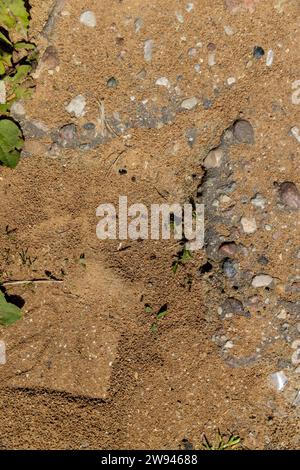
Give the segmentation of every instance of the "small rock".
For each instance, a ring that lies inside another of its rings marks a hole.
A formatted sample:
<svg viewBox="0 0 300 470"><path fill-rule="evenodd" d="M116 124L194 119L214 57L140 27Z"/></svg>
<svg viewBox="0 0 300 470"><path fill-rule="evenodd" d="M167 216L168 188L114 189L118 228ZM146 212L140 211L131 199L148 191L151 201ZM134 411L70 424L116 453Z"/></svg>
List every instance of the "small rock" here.
<svg viewBox="0 0 300 470"><path fill-rule="evenodd" d="M225 25L224 28L224 32L225 30L226 35L231 36L234 34L234 30L229 26Z"/></svg>
<svg viewBox="0 0 300 470"><path fill-rule="evenodd" d="M77 145L77 129L74 123L68 124L59 129L58 136L57 140L56 138L56 143L61 146L65 148L71 148Z"/></svg>
<svg viewBox="0 0 300 470"><path fill-rule="evenodd" d="M267 287L271 285L273 281L273 278L269 275L262 274L255 276L252 280L252 285L254 288L258 288Z"/></svg>
<svg viewBox="0 0 300 470"><path fill-rule="evenodd" d="M298 366L300 363L300 349L295 350L291 357L291 361L294 366Z"/></svg>
<svg viewBox="0 0 300 470"><path fill-rule="evenodd" d="M257 228L257 226L255 218L248 218L244 217L241 219L241 223L244 233L248 234L252 234L256 232Z"/></svg>
<svg viewBox="0 0 300 470"><path fill-rule="evenodd" d="M300 131L298 127L297 126L293 126L290 130L291 135L296 138L296 139L300 144Z"/></svg>
<svg viewBox="0 0 300 470"><path fill-rule="evenodd" d="M280 185L279 192L279 194L280 198L284 205L288 207L293 210L299 210L300 208L300 194L298 189L296 185L292 182L285 182Z"/></svg>
<svg viewBox="0 0 300 470"><path fill-rule="evenodd" d="M232 260L228 259L226 259L223 263L222 268L224 273L226 277L231 278L235 277L237 273L237 265Z"/></svg>
<svg viewBox="0 0 300 470"><path fill-rule="evenodd" d="M190 110L194 108L198 103L198 101L196 97L192 97L192 98L185 99L181 104L181 108L188 110Z"/></svg>
<svg viewBox="0 0 300 470"><path fill-rule="evenodd" d="M269 67L273 64L274 54L273 50L269 50L267 54L266 61L266 65Z"/></svg>
<svg viewBox="0 0 300 470"><path fill-rule="evenodd" d="M116 88L118 85L118 80L113 77L112 76L109 80L108 78L107 85L110 88Z"/></svg>
<svg viewBox="0 0 300 470"><path fill-rule="evenodd" d="M228 87L229 86L231 86L236 83L236 81L235 77L229 77L227 80Z"/></svg>
<svg viewBox="0 0 300 470"><path fill-rule="evenodd" d="M80 22L86 26L89 27L93 28L95 27L97 23L95 14L91 11L86 11L82 13L80 17Z"/></svg>
<svg viewBox="0 0 300 470"><path fill-rule="evenodd" d="M213 103L210 99L206 98L204 98L203 101L203 106L205 110L207 110L211 108L213 104Z"/></svg>
<svg viewBox="0 0 300 470"><path fill-rule="evenodd" d="M300 391L298 391L294 400L293 401L293 406L299 406L300 404Z"/></svg>
<svg viewBox="0 0 300 470"><path fill-rule="evenodd" d="M142 18L138 17L140 18L136 18L135 23L134 21L135 33L138 33L141 29L143 25L143 21Z"/></svg>
<svg viewBox="0 0 300 470"><path fill-rule="evenodd" d="M85 113L85 109L86 103L85 97L81 95L79 95L74 98L73 98L69 104L65 109L70 114L74 114L76 118L82 117Z"/></svg>
<svg viewBox="0 0 300 470"><path fill-rule="evenodd" d="M258 258L258 263L262 264L263 265L267 265L269 262L268 258L263 255Z"/></svg>
<svg viewBox="0 0 300 470"><path fill-rule="evenodd" d="M186 6L186 10L189 14L194 8L194 4L192 3L188 3Z"/></svg>
<svg viewBox="0 0 300 470"><path fill-rule="evenodd" d="M229 341L226 342L224 346L224 349L232 349L234 347L234 343L233 342L229 340Z"/></svg>
<svg viewBox="0 0 300 470"><path fill-rule="evenodd" d="M12 116L18 118L24 117L26 113L25 109L22 103L23 102L17 101L13 103L10 110Z"/></svg>
<svg viewBox="0 0 300 470"><path fill-rule="evenodd" d="M295 339L297 340L294 340L291 346L292 349L300 349L300 339Z"/></svg>
<svg viewBox="0 0 300 470"><path fill-rule="evenodd" d="M163 86L167 88L170 88L171 85L169 81L166 77L161 77L156 80L155 84L159 86Z"/></svg>
<svg viewBox="0 0 300 470"><path fill-rule="evenodd" d="M5 365L6 363L6 347L5 342L1 340L0 343L0 365Z"/></svg>
<svg viewBox="0 0 300 470"><path fill-rule="evenodd" d="M219 253L223 256L229 257L233 257L237 254L238 250L236 243L232 242L224 242L219 248Z"/></svg>
<svg viewBox="0 0 300 470"><path fill-rule="evenodd" d="M43 69L54 70L59 66L60 62L57 49L53 46L52 45L47 47L42 57L42 65Z"/></svg>
<svg viewBox="0 0 300 470"><path fill-rule="evenodd" d="M263 48L259 46L255 46L253 52L253 57L257 59L259 59L264 56L265 53Z"/></svg>
<svg viewBox="0 0 300 470"><path fill-rule="evenodd" d="M6 102L6 87L5 82L1 80L0 83L0 104L5 104Z"/></svg>
<svg viewBox="0 0 300 470"><path fill-rule="evenodd" d="M281 391L284 389L288 382L288 380L286 376L283 371L279 371L279 372L274 373L269 376L270 379L272 384L277 391Z"/></svg>
<svg viewBox="0 0 300 470"><path fill-rule="evenodd" d="M150 62L152 59L153 50L154 42L152 39L149 39L144 42L144 59L148 62Z"/></svg>
<svg viewBox="0 0 300 470"><path fill-rule="evenodd" d="M234 315L239 315L247 317L250 317L250 313L244 309L242 302L234 298L227 298L223 303L221 307L222 312L221 313L222 317L230 317Z"/></svg>
<svg viewBox="0 0 300 470"><path fill-rule="evenodd" d="M215 168L216 168L220 167L224 156L224 152L223 152L222 148L218 147L210 151L205 159L203 164L206 169Z"/></svg>
<svg viewBox="0 0 300 470"><path fill-rule="evenodd" d="M255 139L254 138L254 131L252 126L248 121L244 120L239 120L235 122L233 129L233 133L235 140L239 143L254 144Z"/></svg>
<svg viewBox="0 0 300 470"><path fill-rule="evenodd" d="M257 193L254 198L251 199L251 204L260 209L264 209L266 205L266 201L261 194Z"/></svg>

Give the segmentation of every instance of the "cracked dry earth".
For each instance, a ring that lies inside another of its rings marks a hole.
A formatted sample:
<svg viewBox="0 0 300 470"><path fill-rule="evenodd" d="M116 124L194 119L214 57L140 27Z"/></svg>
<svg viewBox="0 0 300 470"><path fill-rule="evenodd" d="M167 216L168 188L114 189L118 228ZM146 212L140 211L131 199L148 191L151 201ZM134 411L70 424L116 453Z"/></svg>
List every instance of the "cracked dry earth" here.
<svg viewBox="0 0 300 470"><path fill-rule="evenodd" d="M0 168L1 214L0 240L1 271L7 295L24 303L24 319L0 332L2 363L0 367L0 447L4 449L160 449L201 448L202 432L213 440L219 427L223 433L239 433L246 449L299 449L300 381L300 288L299 187L300 103L299 0L195 0L191 2L175 0L103 0L31 1L31 34L39 46L40 60L34 73L36 89L31 101L14 105L13 111L27 139L21 162L15 171ZM118 204L119 195L127 195L129 203L195 202L205 204L205 245L173 274L172 265L183 245L176 241L99 241L96 236L96 208L103 202ZM156 335L151 330L155 314L166 303L169 314L159 323ZM44 279L63 281L10 285L9 280Z"/></svg>

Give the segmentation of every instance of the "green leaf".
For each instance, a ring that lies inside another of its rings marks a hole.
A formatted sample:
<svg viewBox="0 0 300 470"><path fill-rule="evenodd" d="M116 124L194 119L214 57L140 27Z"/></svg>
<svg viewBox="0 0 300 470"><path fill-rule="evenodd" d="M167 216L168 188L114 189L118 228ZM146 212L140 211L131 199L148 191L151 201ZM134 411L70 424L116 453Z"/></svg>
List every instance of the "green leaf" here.
<svg viewBox="0 0 300 470"><path fill-rule="evenodd" d="M23 50L21 49L30 50L34 50L36 48L35 44L29 42L23 41L18 41L20 42L16 42L14 45L15 50Z"/></svg>
<svg viewBox="0 0 300 470"><path fill-rule="evenodd" d="M11 77L9 77L8 81L15 83L21 83L28 75L31 70L31 66L26 64L18 67L16 73Z"/></svg>
<svg viewBox="0 0 300 470"><path fill-rule="evenodd" d="M6 43L7 45L12 46L13 46L12 44L1 31L0 33L0 41L2 41Z"/></svg>
<svg viewBox="0 0 300 470"><path fill-rule="evenodd" d="M0 324L4 326L8 326L14 323L23 317L23 314L20 308L6 301L4 294L0 291Z"/></svg>
<svg viewBox="0 0 300 470"><path fill-rule="evenodd" d="M29 22L29 14L26 8L24 0L1 0L0 9L0 26L4 26L7 30L13 29L21 33L25 36L28 28Z"/></svg>
<svg viewBox="0 0 300 470"><path fill-rule="evenodd" d="M158 329L157 323L153 323L150 328L151 333L156 334Z"/></svg>
<svg viewBox="0 0 300 470"><path fill-rule="evenodd" d="M21 131L19 127L12 121L8 119L2 119L0 122L0 162L7 166L11 168L15 168L20 158L20 151L23 145L23 140Z"/></svg>
<svg viewBox="0 0 300 470"><path fill-rule="evenodd" d="M146 304L144 308L145 312L147 313L151 313L152 312L152 308L151 305L147 304Z"/></svg>
<svg viewBox="0 0 300 470"><path fill-rule="evenodd" d="M159 320L163 319L167 316L168 312L167 310L161 310L163 311L159 311L156 317L158 321Z"/></svg>

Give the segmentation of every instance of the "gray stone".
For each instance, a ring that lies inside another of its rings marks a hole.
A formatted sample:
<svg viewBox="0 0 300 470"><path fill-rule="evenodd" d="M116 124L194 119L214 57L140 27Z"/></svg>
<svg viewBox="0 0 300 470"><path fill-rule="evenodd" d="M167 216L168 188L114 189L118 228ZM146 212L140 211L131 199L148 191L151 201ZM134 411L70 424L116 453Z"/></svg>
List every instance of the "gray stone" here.
<svg viewBox="0 0 300 470"><path fill-rule="evenodd" d="M186 110L190 110L194 108L198 103L198 101L196 97L192 97L192 98L185 99L181 104L181 108Z"/></svg>
<svg viewBox="0 0 300 470"><path fill-rule="evenodd" d="M224 273L226 277L231 278L235 277L237 273L237 264L232 261L233 260L228 259L224 261L222 268Z"/></svg>
<svg viewBox="0 0 300 470"><path fill-rule="evenodd" d="M205 159L203 164L206 169L215 168L217 168L221 166L224 155L223 148L222 150L221 146L210 151Z"/></svg>
<svg viewBox="0 0 300 470"><path fill-rule="evenodd" d="M86 11L82 13L80 17L80 22L86 26L92 28L94 28L95 27L97 23L95 14L91 11Z"/></svg>
<svg viewBox="0 0 300 470"><path fill-rule="evenodd" d="M152 59L153 50L154 42L152 39L149 39L144 42L144 59L148 62L150 62Z"/></svg>
<svg viewBox="0 0 300 470"><path fill-rule="evenodd" d="M255 276L252 280L252 286L256 288L259 288L268 287L272 284L273 280L273 278L269 275L263 274L262 274Z"/></svg>
<svg viewBox="0 0 300 470"><path fill-rule="evenodd" d="M276 390L277 391L281 391L284 389L288 382L288 380L286 376L283 371L279 371L270 375L269 377L273 386Z"/></svg>
<svg viewBox="0 0 300 470"><path fill-rule="evenodd" d="M1 340L0 343L0 365L5 365L6 363L6 347L5 342Z"/></svg>
<svg viewBox="0 0 300 470"><path fill-rule="evenodd" d="M233 129L233 133L235 140L239 143L254 144L255 139L254 138L254 131L252 126L248 121L244 120L238 120L234 125Z"/></svg>
<svg viewBox="0 0 300 470"><path fill-rule="evenodd" d="M279 195L282 202L285 206L293 210L299 210L300 208L300 194L298 189L296 185L292 182L285 182L280 185L279 191Z"/></svg>
<svg viewBox="0 0 300 470"><path fill-rule="evenodd" d="M76 118L82 117L85 113L85 109L86 103L85 97L83 95L79 95L74 98L73 98L69 104L65 109L70 114L74 114Z"/></svg>

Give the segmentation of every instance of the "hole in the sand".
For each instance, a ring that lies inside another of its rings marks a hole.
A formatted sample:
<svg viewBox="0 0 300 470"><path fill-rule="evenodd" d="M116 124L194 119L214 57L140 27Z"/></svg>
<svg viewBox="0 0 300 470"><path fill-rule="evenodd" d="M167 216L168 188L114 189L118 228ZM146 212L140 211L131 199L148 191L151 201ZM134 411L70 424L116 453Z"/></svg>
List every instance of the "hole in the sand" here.
<svg viewBox="0 0 300 470"><path fill-rule="evenodd" d="M21 296L17 295L8 295L6 294L5 296L7 301L12 304L13 304L21 309L24 307L25 303L24 299Z"/></svg>
<svg viewBox="0 0 300 470"><path fill-rule="evenodd" d="M199 270L201 274L207 273L211 271L213 269L213 265L208 261L206 263L201 266Z"/></svg>

